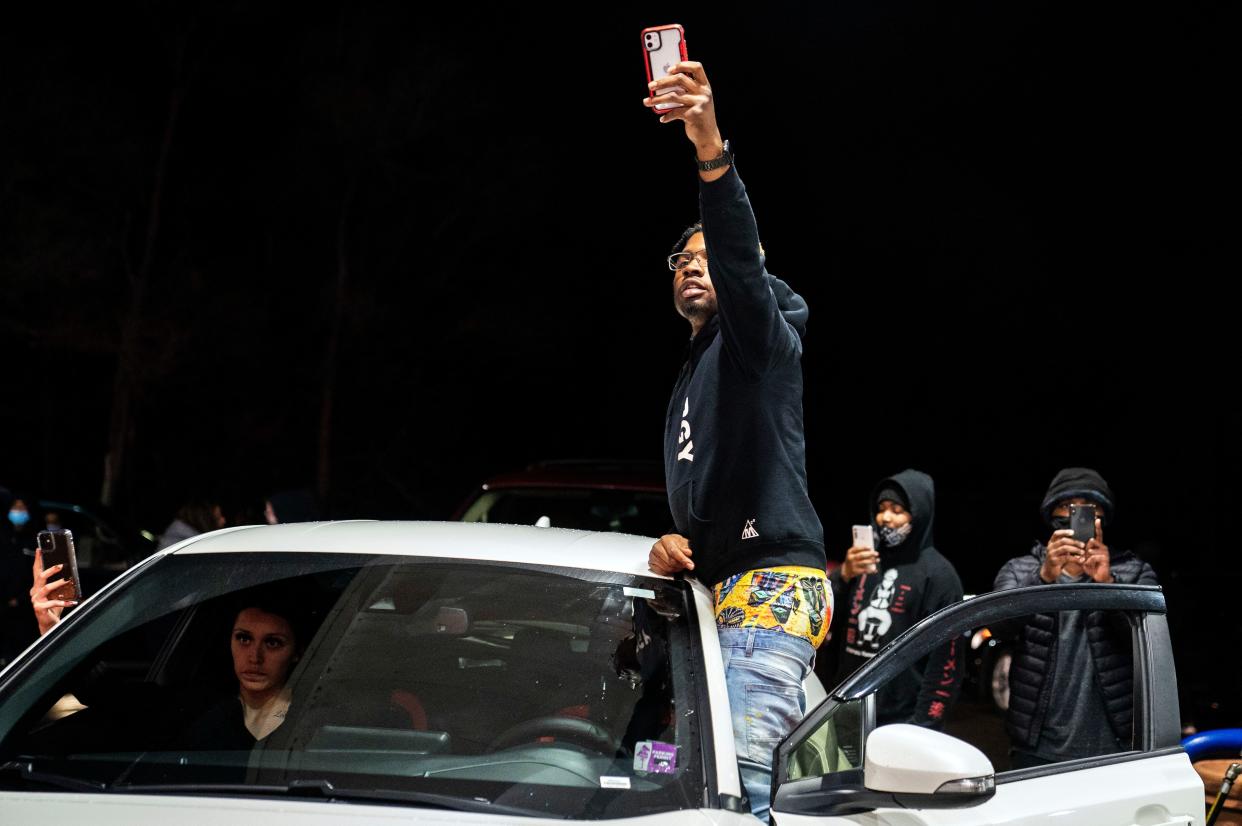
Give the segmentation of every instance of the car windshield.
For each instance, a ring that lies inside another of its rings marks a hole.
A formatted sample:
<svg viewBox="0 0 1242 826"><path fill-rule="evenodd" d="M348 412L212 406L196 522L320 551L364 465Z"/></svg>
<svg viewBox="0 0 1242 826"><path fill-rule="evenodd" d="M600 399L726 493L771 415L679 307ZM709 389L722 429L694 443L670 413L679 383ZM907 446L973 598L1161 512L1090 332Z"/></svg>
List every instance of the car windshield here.
<svg viewBox="0 0 1242 826"><path fill-rule="evenodd" d="M679 583L597 571L450 559L333 553L177 554L154 560L103 599L85 606L0 684L0 763L8 763L0 784L26 782L114 791L292 793L546 816L606 819L698 806L703 797L704 771L695 709L697 648L690 639L686 593ZM266 704L254 709L242 697L258 688L269 689Z"/></svg>

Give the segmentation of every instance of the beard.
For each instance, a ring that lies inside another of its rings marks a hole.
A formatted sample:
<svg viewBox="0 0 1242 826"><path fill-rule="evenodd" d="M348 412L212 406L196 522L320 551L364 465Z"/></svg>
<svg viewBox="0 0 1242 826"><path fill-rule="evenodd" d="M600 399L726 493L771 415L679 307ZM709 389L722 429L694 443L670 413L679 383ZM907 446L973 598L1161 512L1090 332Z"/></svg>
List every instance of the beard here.
<svg viewBox="0 0 1242 826"><path fill-rule="evenodd" d="M713 316L717 311L717 304L714 294L710 293L688 300L682 299L679 293L675 292L674 299L675 308L682 317L688 320L703 321Z"/></svg>

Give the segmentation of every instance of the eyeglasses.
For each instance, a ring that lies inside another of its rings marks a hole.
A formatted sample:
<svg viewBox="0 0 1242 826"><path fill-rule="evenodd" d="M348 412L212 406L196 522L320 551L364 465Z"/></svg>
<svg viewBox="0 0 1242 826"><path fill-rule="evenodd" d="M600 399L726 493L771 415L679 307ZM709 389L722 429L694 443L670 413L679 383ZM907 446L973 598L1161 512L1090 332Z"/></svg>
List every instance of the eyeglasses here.
<svg viewBox="0 0 1242 826"><path fill-rule="evenodd" d="M667 260L670 270L676 271L686 267L696 258L700 261L705 268L708 263L707 251L704 249L692 252L688 251L679 252L668 256Z"/></svg>

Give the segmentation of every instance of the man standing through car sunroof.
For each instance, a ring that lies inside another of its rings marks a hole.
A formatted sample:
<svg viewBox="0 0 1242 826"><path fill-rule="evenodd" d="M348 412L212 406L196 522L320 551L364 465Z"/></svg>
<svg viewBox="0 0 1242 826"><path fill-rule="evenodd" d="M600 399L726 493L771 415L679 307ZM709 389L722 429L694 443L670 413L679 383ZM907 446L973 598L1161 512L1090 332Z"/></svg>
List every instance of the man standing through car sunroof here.
<svg viewBox="0 0 1242 826"><path fill-rule="evenodd" d="M741 777L755 816L767 820L773 748L805 714L802 682L812 668L816 647L823 641L831 616L831 592L826 586L823 528L807 494L803 416L802 338L807 317L807 304L786 284L768 273L751 205L715 119L712 91L701 64L685 61L651 85L645 104L680 103L659 116L661 123L682 122L698 158L701 221L685 230L669 258L675 310L691 324L691 344L668 407L664 445L666 484L677 533L663 536L651 549L650 569L666 575L685 570L713 589Z"/></svg>

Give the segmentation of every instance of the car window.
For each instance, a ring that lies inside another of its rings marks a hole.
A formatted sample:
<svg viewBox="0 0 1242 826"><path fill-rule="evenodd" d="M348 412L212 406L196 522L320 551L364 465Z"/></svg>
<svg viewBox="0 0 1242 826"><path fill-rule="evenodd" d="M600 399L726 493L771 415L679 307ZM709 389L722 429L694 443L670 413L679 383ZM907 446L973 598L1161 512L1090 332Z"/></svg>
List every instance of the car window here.
<svg viewBox="0 0 1242 826"><path fill-rule="evenodd" d="M927 656L890 675L867 696L874 704L874 720L868 722L863 699L830 702L832 709L825 718L794 743L787 775L792 780L860 769L865 737L878 725L903 721L933 726L980 749L990 760L1001 782L1018 770L1110 756L1136 749L1135 720L1142 713L1135 675L1136 614L1120 610L1066 611L1025 615L977 629L934 650L953 657L931 657L945 673L927 675ZM947 688L956 683L947 670L965 668L961 692ZM919 720L913 719L920 709L930 710Z"/></svg>
<svg viewBox="0 0 1242 826"><path fill-rule="evenodd" d="M1136 694L1134 644L1136 637L1132 616L1121 610L1100 610L1032 614L975 631L967 644L967 673L963 693L948 714L944 731L976 746L987 755L998 773L1013 770L1122 753L1136 748L1134 729Z"/></svg>
<svg viewBox="0 0 1242 826"><path fill-rule="evenodd" d="M535 566L367 555L282 553L175 555L149 563L109 597L70 617L0 689L0 762L21 758L42 773L105 783L111 788L257 786L329 783L344 795L390 797L436 794L477 807L480 800L522 813L587 818L625 817L698 805L705 783L695 703L698 696L684 585L641 577ZM236 652L244 610L287 621L276 630L291 637L286 703L275 729L258 740L245 728Z"/></svg>
<svg viewBox="0 0 1242 826"><path fill-rule="evenodd" d="M858 699L835 704L828 714L793 751L789 762L788 779L795 780L854 770L862 768L866 731L865 700Z"/></svg>

